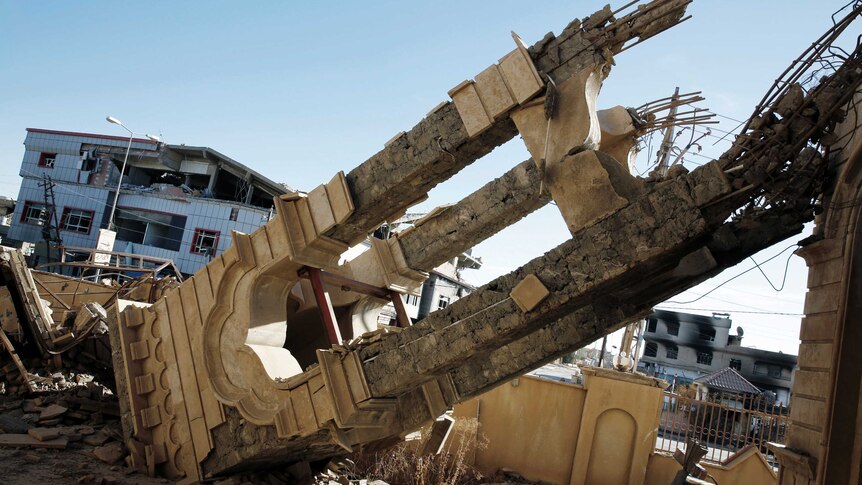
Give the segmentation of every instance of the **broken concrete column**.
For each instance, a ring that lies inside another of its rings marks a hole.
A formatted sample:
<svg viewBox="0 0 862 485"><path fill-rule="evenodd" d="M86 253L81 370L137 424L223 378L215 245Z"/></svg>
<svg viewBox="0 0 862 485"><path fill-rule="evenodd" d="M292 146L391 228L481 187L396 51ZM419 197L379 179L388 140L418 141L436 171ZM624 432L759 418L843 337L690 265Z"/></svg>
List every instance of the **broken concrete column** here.
<svg viewBox="0 0 862 485"><path fill-rule="evenodd" d="M597 116L601 130L601 141L599 150L608 154L618 161L630 173L635 174L634 167L637 153L636 149L638 140L641 134L635 125L634 118L628 108L621 106L616 106L611 108L597 111Z"/></svg>
<svg viewBox="0 0 862 485"><path fill-rule="evenodd" d="M249 443L266 442L267 446L250 446L220 451L219 444L204 462L205 473L218 473L299 456L315 457L359 444L381 441L426 422L461 398L454 369L483 365L490 354L507 373L527 365L507 346L550 329L576 329L576 333L559 339L543 337L524 358L536 362L559 351L554 342L581 338L583 328L553 324L592 305L595 313L615 308L606 321L592 325L606 330L645 311L643 301L693 285L705 274L734 263L791 230L799 230L800 220L810 216L810 203L818 180L809 178L809 188L794 185L795 193L785 193L784 203L726 222L729 214L750 201L750 190L735 191L716 162L693 172L649 186L643 195L599 222L576 233L573 239L511 274L497 280L415 326L356 349L338 347L332 351L318 351L319 366L278 384L282 406L273 425L257 424L242 418L249 410L225 413L225 426L212 430L217 442L237 435L226 429L247 433ZM535 275L551 293L535 307L517 308L507 295L529 275ZM493 382L477 379L459 384L465 393L499 383L500 375L487 374ZM248 266L241 262L226 269L224 279L232 281L248 272ZM763 151L768 160L792 155L795 149ZM832 114L824 112L819 122L823 127ZM763 222L770 218L778 223L772 227ZM499 364L511 360L510 368ZM791 178L796 172L780 174Z"/></svg>
<svg viewBox="0 0 862 485"><path fill-rule="evenodd" d="M687 178L681 178L655 187L652 191L597 224L576 232L571 240L513 272L494 281L448 307L433 314L394 337L360 350L364 370L373 396L390 396L456 366L472 355L506 343L560 318L630 277L630 269L636 267L641 271L653 270L673 264L692 242L704 237L714 225L703 218L691 196ZM522 313L508 295L519 282L534 273L550 291L550 296L531 312ZM723 187L714 197L726 194L730 187Z"/></svg>
<svg viewBox="0 0 862 485"><path fill-rule="evenodd" d="M605 295L586 306L538 330L499 348L486 355L477 356L448 372L461 399L480 394L500 382L510 379L581 347L623 326L629 321L652 311L652 307L677 293L680 285L690 287L703 281L736 264L755 252L801 232L805 223L813 216L812 212L786 211L782 214L761 214L724 226L705 247L681 258L680 263L665 273L653 275L619 291Z"/></svg>
<svg viewBox="0 0 862 485"><path fill-rule="evenodd" d="M604 68L602 64L588 66L570 78L558 83L556 88L546 96L535 100L513 112L512 117L534 161L538 163L544 161L549 167L575 151L598 149L601 133L596 112L596 100L604 75ZM545 106L549 103L553 105L550 109ZM552 101L546 97L553 97Z"/></svg>
<svg viewBox="0 0 862 485"><path fill-rule="evenodd" d="M397 235L409 266L421 270L428 271L471 248L488 237L511 225L546 204L551 199L547 193L539 194L539 171L531 159L519 164L505 174L484 186L457 203L445 209L417 226Z"/></svg>
<svg viewBox="0 0 862 485"><path fill-rule="evenodd" d="M635 179L619 162L608 155L593 151L585 151L567 157L547 168L546 183L569 229L573 233L598 221L623 208L644 192L643 182Z"/></svg>
<svg viewBox="0 0 862 485"><path fill-rule="evenodd" d="M346 178L356 209L350 219L326 232L327 236L348 243L357 242L387 218L404 210L413 202L424 197L431 188L516 135L517 129L508 117L495 120L491 127L471 139L453 103L447 102L430 113L413 128L394 140L374 156L349 172ZM559 84L590 65L604 64L631 39L650 37L675 25L682 19L689 0L654 0L621 19L614 19L608 9L598 12L582 25L578 20L572 21L558 37L550 34L527 50L539 72L546 74Z"/></svg>

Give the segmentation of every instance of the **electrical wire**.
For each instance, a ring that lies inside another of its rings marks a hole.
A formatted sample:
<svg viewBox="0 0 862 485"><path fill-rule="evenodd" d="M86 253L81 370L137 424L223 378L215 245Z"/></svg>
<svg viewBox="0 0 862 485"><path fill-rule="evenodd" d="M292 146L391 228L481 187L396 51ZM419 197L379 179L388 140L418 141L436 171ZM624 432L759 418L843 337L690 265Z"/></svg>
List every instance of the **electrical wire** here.
<svg viewBox="0 0 862 485"><path fill-rule="evenodd" d="M759 269L760 267L755 261L755 266L748 269L726 280L697 298L689 301L675 301L669 300L665 303L680 304L688 304L696 302L730 282L755 269ZM760 264L764 264L776 258L788 250L797 246L797 244L792 244L785 248L781 251L766 260ZM789 266L789 261L792 254L787 258L787 262L785 266L785 273L783 278L782 289L783 289L787 274L787 270Z"/></svg>
<svg viewBox="0 0 862 485"><path fill-rule="evenodd" d="M766 311L744 311L740 310L718 309L695 308L679 307L662 307L656 306L656 309L661 310L679 310L700 311L716 313L728 313L751 314L786 316L805 316L805 313L776 312Z"/></svg>

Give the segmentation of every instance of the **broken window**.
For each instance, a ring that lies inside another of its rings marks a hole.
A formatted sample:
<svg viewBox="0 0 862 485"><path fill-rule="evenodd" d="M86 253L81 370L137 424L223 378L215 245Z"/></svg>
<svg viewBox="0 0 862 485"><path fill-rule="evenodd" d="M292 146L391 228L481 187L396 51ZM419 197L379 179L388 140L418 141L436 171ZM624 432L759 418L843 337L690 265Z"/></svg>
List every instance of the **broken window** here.
<svg viewBox="0 0 862 485"><path fill-rule="evenodd" d="M448 306L450 302L450 298L447 296L440 295L438 301L438 309L442 309L447 307Z"/></svg>
<svg viewBox="0 0 862 485"><path fill-rule="evenodd" d="M24 207L22 211L21 222L28 224L39 225L44 225L47 214L45 205L40 203L29 201L25 201Z"/></svg>
<svg viewBox="0 0 862 485"><path fill-rule="evenodd" d="M90 210L77 209L66 207L62 216L60 225L63 230L81 233L85 234L89 234L92 224L94 216L94 211Z"/></svg>
<svg viewBox="0 0 862 485"><path fill-rule="evenodd" d="M38 164L39 167L50 168L54 168L54 165L57 154L55 153L50 153L42 152L39 159Z"/></svg>
<svg viewBox="0 0 862 485"><path fill-rule="evenodd" d="M696 352L697 363L699 364L708 365L712 365L713 354L710 352Z"/></svg>
<svg viewBox="0 0 862 485"><path fill-rule="evenodd" d="M647 320L647 332L653 333L656 332L657 324L657 319L653 318L651 318Z"/></svg>
<svg viewBox="0 0 862 485"><path fill-rule="evenodd" d="M666 322L667 333L670 335L674 336L678 336L679 334L679 330L680 326L678 322Z"/></svg>
<svg viewBox="0 0 862 485"><path fill-rule="evenodd" d="M186 222L186 216L136 209L117 208L116 218L115 222L118 240L147 245L174 251L179 251Z"/></svg>
<svg viewBox="0 0 862 485"><path fill-rule="evenodd" d="M658 346L657 343L653 342L648 342L650 343L647 343L644 349L644 356L647 357L657 357Z"/></svg>
<svg viewBox="0 0 862 485"><path fill-rule="evenodd" d="M197 228L195 231L190 252L194 254L213 255L217 248L218 239L220 234L218 231L214 231Z"/></svg>
<svg viewBox="0 0 862 485"><path fill-rule="evenodd" d="M715 339L716 332L715 328L711 327L701 326L699 332L699 339L709 341L714 341Z"/></svg>
<svg viewBox="0 0 862 485"><path fill-rule="evenodd" d="M741 360L737 359L730 359L729 367L738 371L740 371L742 365Z"/></svg>
<svg viewBox="0 0 862 485"><path fill-rule="evenodd" d="M782 378L782 370L781 366L772 364L768 364L761 362L756 362L754 365L754 374L761 375L767 375L771 377L778 378Z"/></svg>
<svg viewBox="0 0 862 485"><path fill-rule="evenodd" d="M230 221L237 221L239 208L231 208L231 210L229 218Z"/></svg>
<svg viewBox="0 0 862 485"><path fill-rule="evenodd" d="M97 161L94 150L81 150L81 171L91 172L96 170Z"/></svg>
<svg viewBox="0 0 862 485"><path fill-rule="evenodd" d="M676 346L668 346L666 349L666 358L669 359L676 360L678 357L678 347Z"/></svg>

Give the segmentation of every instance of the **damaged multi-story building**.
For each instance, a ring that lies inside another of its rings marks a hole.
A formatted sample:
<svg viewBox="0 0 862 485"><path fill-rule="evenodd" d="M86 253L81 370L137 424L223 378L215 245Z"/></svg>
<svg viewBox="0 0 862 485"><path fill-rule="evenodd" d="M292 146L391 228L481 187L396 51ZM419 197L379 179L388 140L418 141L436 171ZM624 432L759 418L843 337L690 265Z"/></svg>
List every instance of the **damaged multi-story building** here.
<svg viewBox="0 0 862 485"><path fill-rule="evenodd" d="M747 380L762 390L774 393L776 400L785 405L789 403L793 373L798 359L795 355L742 346L743 332L739 326L735 333L731 333L732 321L726 314L716 314L711 317L663 310L659 310L647 317L644 352L638 367L646 373L680 385L690 384L697 378L728 367L735 369Z"/></svg>
<svg viewBox="0 0 862 485"><path fill-rule="evenodd" d="M289 192L290 188L274 181L211 148L165 144L147 139L28 128L20 174L22 180L9 237L12 241L33 243L43 240L43 227L54 224L65 247L95 248L100 228L108 228L117 188L121 184L113 223L117 232L113 250L173 260L182 273L191 274L231 245L231 231L250 233L269 220L273 197ZM128 164L121 182L119 173L128 148Z"/></svg>

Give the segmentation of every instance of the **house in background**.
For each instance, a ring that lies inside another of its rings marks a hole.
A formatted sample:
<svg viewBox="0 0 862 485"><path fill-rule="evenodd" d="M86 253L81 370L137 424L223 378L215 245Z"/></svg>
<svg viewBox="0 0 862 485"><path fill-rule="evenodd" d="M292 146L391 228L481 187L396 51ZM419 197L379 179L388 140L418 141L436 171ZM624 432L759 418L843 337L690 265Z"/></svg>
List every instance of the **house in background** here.
<svg viewBox="0 0 862 485"><path fill-rule="evenodd" d="M434 311L444 308L477 289L462 277L462 271L466 269L479 269L482 265L481 258L472 256L472 250L468 250L428 272L428 277L420 289L418 295L404 295L405 310L412 323L421 320ZM387 239L400 230L405 230L429 214L411 213L406 215L394 222L383 224L370 234L368 238ZM377 324L384 325L395 324L396 314L393 304L389 303L382 308L377 316ZM350 249L342 255L341 261L349 261L370 248L372 243L367 239Z"/></svg>
<svg viewBox="0 0 862 485"><path fill-rule="evenodd" d="M113 250L171 260L183 274L190 275L231 245L231 231L251 233L267 222L272 214L272 198L295 190L271 180L210 148L166 144L135 138L132 143L114 218L116 237ZM100 229L107 229L122 165L129 142L128 137L69 132L29 128L24 142L25 152L20 171L22 181L9 235L18 244L42 242L46 225L55 224L64 247L95 248ZM408 315L415 322L476 289L461 278L461 270L481 268L481 260L470 255L468 251L432 270L419 296L408 295L405 299ZM388 238L390 230L413 221L407 218L375 230L371 237ZM344 258L350 259L370 247L367 241L348 251ZM391 306L384 309L379 321L388 324L395 315ZM53 184L53 201L46 202L45 181Z"/></svg>
<svg viewBox="0 0 862 485"><path fill-rule="evenodd" d="M719 370L703 376L694 379L693 384L695 388L697 399L706 400L709 395L726 394L748 397L758 396L763 392L747 380L734 369L727 367Z"/></svg>
<svg viewBox="0 0 862 485"><path fill-rule="evenodd" d="M0 196L0 244L7 240L10 227L13 216L15 205L15 200L4 196Z"/></svg>
<svg viewBox="0 0 862 485"><path fill-rule="evenodd" d="M231 245L231 230L250 234L270 218L273 197L289 192L289 188L272 180L210 148L167 144L136 138L131 140L131 148L115 213L116 239L113 250L173 260L182 273L191 274ZM43 240L43 227L53 225L65 247L95 248L100 229L107 229L121 169L130 139L126 137L27 128L25 151L20 170L22 181L8 238L20 244L24 242L36 243ZM46 194L45 183L52 186L53 198Z"/></svg>
<svg viewBox="0 0 862 485"><path fill-rule="evenodd" d="M726 315L715 315L711 317L671 311L658 310L648 317L644 338L644 351L638 365L640 371L680 385L690 384L700 377L727 367L735 370L746 380L761 390L773 393L776 400L786 405L789 401L793 375L797 359L795 355L763 350L742 346L742 329L738 327L735 334L731 333L732 320Z"/></svg>
<svg viewBox="0 0 862 485"><path fill-rule="evenodd" d="M416 302L416 297L408 297L408 301L412 298L417 306L417 320L423 319L433 311L443 308L474 291L475 287L462 279L461 271L465 269L480 269L482 264L481 259L472 257L470 249L457 257L441 265L429 272L429 277L423 284L420 296Z"/></svg>

